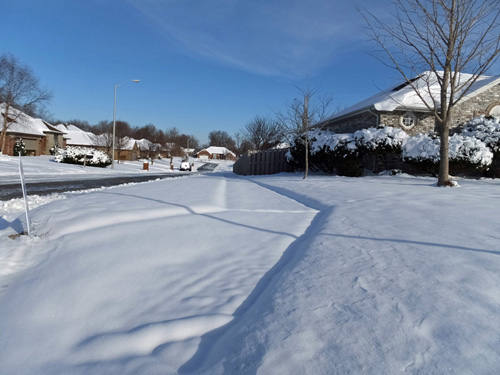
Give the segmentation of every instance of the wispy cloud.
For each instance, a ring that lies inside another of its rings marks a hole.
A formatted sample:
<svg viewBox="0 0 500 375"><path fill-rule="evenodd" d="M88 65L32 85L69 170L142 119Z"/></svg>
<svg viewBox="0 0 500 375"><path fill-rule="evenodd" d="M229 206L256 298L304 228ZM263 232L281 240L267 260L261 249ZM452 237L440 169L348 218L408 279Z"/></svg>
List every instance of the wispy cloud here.
<svg viewBox="0 0 500 375"><path fill-rule="evenodd" d="M166 36L181 44L187 50L234 67L259 74L268 75L301 76L314 73L331 62L344 51L365 38L359 28L359 16L350 1L312 0L257 0L249 1L227 0L169 0L160 2L156 0L126 0L145 16Z"/></svg>

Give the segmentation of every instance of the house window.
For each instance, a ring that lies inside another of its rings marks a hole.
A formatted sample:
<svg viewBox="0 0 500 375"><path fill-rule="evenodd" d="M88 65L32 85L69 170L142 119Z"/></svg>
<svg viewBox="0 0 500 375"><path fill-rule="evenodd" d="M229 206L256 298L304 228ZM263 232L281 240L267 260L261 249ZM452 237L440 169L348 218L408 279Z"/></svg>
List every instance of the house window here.
<svg viewBox="0 0 500 375"><path fill-rule="evenodd" d="M400 121L401 126L405 129L410 129L414 127L416 125L417 121L416 117L413 113L409 112L408 112L401 116Z"/></svg>
<svg viewBox="0 0 500 375"><path fill-rule="evenodd" d="M489 115L493 116L500 117L500 104L495 106L489 111Z"/></svg>

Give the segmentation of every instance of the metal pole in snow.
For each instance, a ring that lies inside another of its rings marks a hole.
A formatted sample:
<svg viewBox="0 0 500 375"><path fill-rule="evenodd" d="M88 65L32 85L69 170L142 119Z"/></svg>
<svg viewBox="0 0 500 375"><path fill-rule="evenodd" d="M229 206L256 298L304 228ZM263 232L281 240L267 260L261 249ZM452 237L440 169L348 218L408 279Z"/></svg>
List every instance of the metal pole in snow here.
<svg viewBox="0 0 500 375"><path fill-rule="evenodd" d="M26 189L24 178L23 168L22 165L21 154L19 151L19 167L21 183L24 201L25 203L25 211L26 215L27 229L28 235L30 235L30 225L29 210L27 198Z"/></svg>

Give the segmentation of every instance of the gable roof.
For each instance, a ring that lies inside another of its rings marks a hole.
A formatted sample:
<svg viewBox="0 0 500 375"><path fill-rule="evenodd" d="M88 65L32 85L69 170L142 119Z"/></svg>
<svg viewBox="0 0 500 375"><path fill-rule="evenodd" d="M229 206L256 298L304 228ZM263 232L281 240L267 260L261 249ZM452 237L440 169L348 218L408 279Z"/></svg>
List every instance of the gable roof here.
<svg viewBox="0 0 500 375"><path fill-rule="evenodd" d="M230 154L236 157L236 155L231 151L225 147L211 146L207 148L199 151L199 152L204 151L206 151L211 154L218 154L225 155Z"/></svg>
<svg viewBox="0 0 500 375"><path fill-rule="evenodd" d="M142 138L144 139L138 140L136 141L139 149L142 151L155 151L159 149L162 149L162 145L158 143L154 143L148 140L149 139Z"/></svg>
<svg viewBox="0 0 500 375"><path fill-rule="evenodd" d="M34 118L13 107L9 107L9 126L7 130L8 133L24 134L27 135L44 136L48 133L55 134L64 134L60 130L43 120L38 118ZM5 117L5 113L6 107L5 103L0 103L1 122Z"/></svg>
<svg viewBox="0 0 500 375"><path fill-rule="evenodd" d="M119 148L122 150L134 150L134 148L136 145L138 141L135 140L135 139L127 137L124 137L123 140L122 147Z"/></svg>
<svg viewBox="0 0 500 375"><path fill-rule="evenodd" d="M429 110L422 100L409 83L408 81L401 84L372 96L349 107L335 114L322 122L328 122L334 120L338 120L371 110L392 112L397 109L428 112ZM417 89L423 98L429 103L433 102L438 106L440 102L440 87L436 76L433 72L427 71L410 80ZM468 93L460 101L464 101L481 93L493 86L500 83L500 76L487 76L483 75L478 77L477 81L469 88ZM466 73L459 73L459 82L467 82L473 75ZM455 97L461 96L461 92L456 92Z"/></svg>
<svg viewBox="0 0 500 375"><path fill-rule="evenodd" d="M96 135L90 132L84 131L74 125L70 124L59 124L55 126L59 131L64 133L67 140L67 145L77 146L97 146L106 147L106 140L104 135Z"/></svg>

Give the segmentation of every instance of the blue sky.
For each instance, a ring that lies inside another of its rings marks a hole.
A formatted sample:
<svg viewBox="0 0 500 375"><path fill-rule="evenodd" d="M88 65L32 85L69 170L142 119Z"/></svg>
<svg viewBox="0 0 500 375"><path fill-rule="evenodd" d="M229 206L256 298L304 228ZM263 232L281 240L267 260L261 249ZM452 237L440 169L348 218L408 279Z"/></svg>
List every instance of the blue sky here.
<svg viewBox="0 0 500 375"><path fill-rule="evenodd" d="M165 129L176 126L182 133L193 134L204 144L211 130L224 130L233 135L256 115L271 115L276 111L283 110L287 102L300 95L296 87L317 86L321 93L334 95L334 107L348 106L398 82L398 75L369 54L377 47L369 42L363 31L363 22L352 1L310 0L95 0L4 0L0 17L0 53L11 53L33 69L43 85L52 91L54 96L47 108L54 118L63 120L78 119L94 124L101 120L112 120L114 86L127 80L140 79L140 84L130 82L119 87L117 93L117 118L138 126L152 123L158 128ZM357 4L377 12L383 10L385 1L358 0Z"/></svg>

